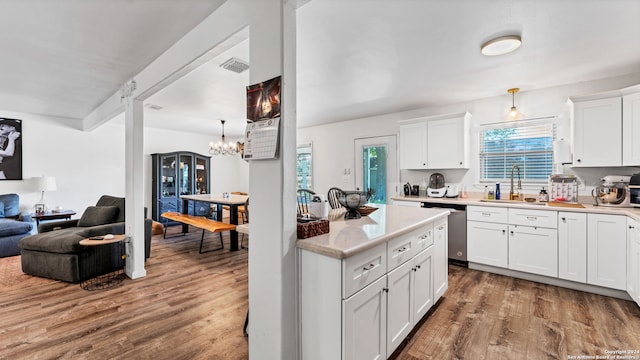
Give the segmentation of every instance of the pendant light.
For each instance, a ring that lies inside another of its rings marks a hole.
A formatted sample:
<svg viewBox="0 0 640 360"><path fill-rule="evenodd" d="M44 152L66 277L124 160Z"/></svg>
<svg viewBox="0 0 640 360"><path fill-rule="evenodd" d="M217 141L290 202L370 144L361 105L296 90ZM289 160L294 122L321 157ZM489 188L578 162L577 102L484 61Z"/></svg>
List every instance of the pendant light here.
<svg viewBox="0 0 640 360"><path fill-rule="evenodd" d="M518 115L518 113L517 109L515 105L515 93L519 92L519 88L512 88L507 90L509 92L508 93L512 94L512 106L509 114L511 118L516 119Z"/></svg>
<svg viewBox="0 0 640 360"><path fill-rule="evenodd" d="M238 153L238 149L237 144L230 141L225 143L224 127L226 120L220 120L222 125L222 133L221 140L217 143L210 143L210 147L209 152L212 155L234 155Z"/></svg>

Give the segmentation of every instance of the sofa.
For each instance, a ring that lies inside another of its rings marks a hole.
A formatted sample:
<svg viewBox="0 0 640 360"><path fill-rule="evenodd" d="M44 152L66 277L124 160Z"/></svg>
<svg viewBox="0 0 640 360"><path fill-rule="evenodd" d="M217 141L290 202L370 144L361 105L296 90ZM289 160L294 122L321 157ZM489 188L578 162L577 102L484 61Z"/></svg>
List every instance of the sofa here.
<svg viewBox="0 0 640 360"><path fill-rule="evenodd" d="M69 282L80 282L112 271L119 267L124 266L124 261L119 256L123 243L117 243L101 246L83 246L78 243L85 238L109 234L125 234L125 198L103 195L94 206L88 207L79 219L42 223L38 227L38 234L25 237L19 241L22 271L27 274ZM145 217L144 235L145 241L145 259L150 256L150 249L152 220ZM102 263L95 267L95 258L110 259L116 260Z"/></svg>
<svg viewBox="0 0 640 360"><path fill-rule="evenodd" d="M19 240L32 234L32 230L36 229L28 212L19 212L19 196L16 194L4 194L0 196L0 257L7 257L21 254L18 245Z"/></svg>

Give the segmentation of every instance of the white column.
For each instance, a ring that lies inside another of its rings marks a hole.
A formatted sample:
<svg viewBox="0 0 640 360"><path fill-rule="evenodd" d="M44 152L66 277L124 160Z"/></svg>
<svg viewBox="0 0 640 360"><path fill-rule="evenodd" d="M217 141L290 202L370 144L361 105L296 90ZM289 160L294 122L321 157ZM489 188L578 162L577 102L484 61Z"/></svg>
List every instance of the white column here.
<svg viewBox="0 0 640 360"><path fill-rule="evenodd" d="M277 160L260 160L250 162L251 234L249 260L249 306L250 310L249 331L249 359L298 359L297 306L298 302L295 242L296 238L296 215L295 192L296 188L295 165L296 144L295 85L295 11L286 0L254 0L250 11L250 77L253 84L282 75L281 105L280 155Z"/></svg>
<svg viewBox="0 0 640 360"><path fill-rule="evenodd" d="M125 234L129 236L130 242L127 247L127 258L125 272L132 279L143 277L147 274L144 267L145 257L144 226L143 165L143 105L142 101L137 100L131 95L125 99L125 167L126 171L125 190L126 203L125 208L126 213L125 220Z"/></svg>

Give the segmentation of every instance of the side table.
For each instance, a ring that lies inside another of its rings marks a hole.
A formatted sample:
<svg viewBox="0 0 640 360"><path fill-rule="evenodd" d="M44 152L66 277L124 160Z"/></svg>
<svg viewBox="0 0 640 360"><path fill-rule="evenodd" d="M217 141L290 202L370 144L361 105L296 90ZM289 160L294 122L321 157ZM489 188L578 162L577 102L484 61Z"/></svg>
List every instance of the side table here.
<svg viewBox="0 0 640 360"><path fill-rule="evenodd" d="M31 212L31 217L36 220L36 223L38 226L41 220L54 220L63 219L70 220L72 215L76 215L76 212L72 210L63 210L65 211L57 212L32 213Z"/></svg>
<svg viewBox="0 0 640 360"><path fill-rule="evenodd" d="M125 277L124 268L126 259L125 246L127 237L124 235L113 235L112 239L105 239L87 238L80 241L79 244L83 246L98 246L102 248L97 250L97 256L93 256L88 262L86 271L90 274L98 273L100 269L107 267L108 272L89 278L84 274L80 274L81 279L80 288L91 291L110 288L120 284ZM111 245L111 249L106 247Z"/></svg>

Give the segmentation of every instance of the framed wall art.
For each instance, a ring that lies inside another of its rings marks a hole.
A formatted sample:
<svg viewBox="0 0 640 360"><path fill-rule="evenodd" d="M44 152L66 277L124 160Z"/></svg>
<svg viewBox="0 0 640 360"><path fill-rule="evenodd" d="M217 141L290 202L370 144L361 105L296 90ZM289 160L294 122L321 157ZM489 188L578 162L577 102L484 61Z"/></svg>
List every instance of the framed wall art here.
<svg viewBox="0 0 640 360"><path fill-rule="evenodd" d="M16 119L4 118L0 117L0 180L23 180L22 169L22 120Z"/></svg>

